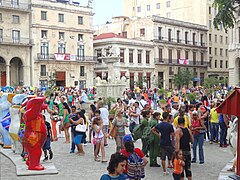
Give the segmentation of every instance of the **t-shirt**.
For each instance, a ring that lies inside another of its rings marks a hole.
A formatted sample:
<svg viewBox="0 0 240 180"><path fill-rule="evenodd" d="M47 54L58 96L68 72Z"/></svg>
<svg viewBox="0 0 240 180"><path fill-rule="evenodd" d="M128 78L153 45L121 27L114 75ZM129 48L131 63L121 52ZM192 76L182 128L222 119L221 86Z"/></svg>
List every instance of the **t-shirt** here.
<svg viewBox="0 0 240 180"><path fill-rule="evenodd" d="M165 146L171 146L171 133L174 133L173 125L167 122L164 122L164 121L160 123L156 126L155 127L161 134L160 145Z"/></svg>
<svg viewBox="0 0 240 180"><path fill-rule="evenodd" d="M184 121L185 119L184 127L189 128L191 125L190 121L188 117L189 116L184 115ZM177 116L174 120L174 126L177 127L178 125L178 118L181 116Z"/></svg>
<svg viewBox="0 0 240 180"><path fill-rule="evenodd" d="M219 115L216 110L216 108L212 108L210 111L210 113L211 117L210 122L214 123L218 123Z"/></svg>
<svg viewBox="0 0 240 180"><path fill-rule="evenodd" d="M143 158L144 156L144 154L141 149L137 148L135 148L134 151L140 158ZM131 153L126 151L127 150L123 149L119 152L122 153L124 156L129 157ZM127 165L124 171L125 174L127 174Z"/></svg>
<svg viewBox="0 0 240 180"><path fill-rule="evenodd" d="M101 176L100 180L126 180L126 178L124 174L123 174L116 176L111 176L107 174L105 174Z"/></svg>
<svg viewBox="0 0 240 180"><path fill-rule="evenodd" d="M137 114L140 116L135 117L132 117L133 122L136 122L134 123L139 124L139 118L140 120L141 110L138 108L136 108L136 110L135 114Z"/></svg>
<svg viewBox="0 0 240 180"><path fill-rule="evenodd" d="M103 121L103 125L109 125L109 118L108 120L109 113L107 109L105 108L101 108L99 109L101 113L100 112L100 117L101 117Z"/></svg>
<svg viewBox="0 0 240 180"><path fill-rule="evenodd" d="M125 134L125 128L124 124L128 123L127 122L127 121L124 117L121 121L116 119L113 120L113 125L117 127L118 128L117 135L118 136L124 136Z"/></svg>
<svg viewBox="0 0 240 180"><path fill-rule="evenodd" d="M174 173L177 174L181 174L183 169L182 166L182 160L178 159L175 158L174 161L173 166L174 164Z"/></svg>

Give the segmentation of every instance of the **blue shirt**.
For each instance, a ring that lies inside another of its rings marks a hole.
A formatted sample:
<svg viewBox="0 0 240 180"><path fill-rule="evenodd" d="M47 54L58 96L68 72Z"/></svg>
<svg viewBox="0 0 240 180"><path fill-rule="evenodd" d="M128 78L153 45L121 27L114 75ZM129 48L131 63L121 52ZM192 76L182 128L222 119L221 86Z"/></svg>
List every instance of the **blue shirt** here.
<svg viewBox="0 0 240 180"><path fill-rule="evenodd" d="M100 180L126 180L126 178L124 174L123 174L116 176L111 176L107 174L105 174L101 176Z"/></svg>
<svg viewBox="0 0 240 180"><path fill-rule="evenodd" d="M155 128L161 133L160 145L165 146L170 146L172 145L171 140L171 133L174 133L173 125L167 122L163 122L159 123Z"/></svg>

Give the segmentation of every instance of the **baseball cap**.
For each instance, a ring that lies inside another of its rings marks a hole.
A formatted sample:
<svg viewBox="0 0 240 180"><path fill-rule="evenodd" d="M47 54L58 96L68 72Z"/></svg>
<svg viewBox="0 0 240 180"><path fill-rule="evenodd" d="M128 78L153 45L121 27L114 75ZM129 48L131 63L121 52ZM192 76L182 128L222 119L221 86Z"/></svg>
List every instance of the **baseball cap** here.
<svg viewBox="0 0 240 180"><path fill-rule="evenodd" d="M132 142L133 140L130 134L128 134L124 136L123 139L123 143L125 144L127 142Z"/></svg>

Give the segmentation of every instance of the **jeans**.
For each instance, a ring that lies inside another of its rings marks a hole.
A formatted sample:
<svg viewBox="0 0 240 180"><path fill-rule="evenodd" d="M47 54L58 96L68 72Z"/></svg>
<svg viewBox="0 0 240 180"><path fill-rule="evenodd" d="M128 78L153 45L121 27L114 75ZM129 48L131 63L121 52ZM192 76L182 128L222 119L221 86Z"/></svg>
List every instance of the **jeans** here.
<svg viewBox="0 0 240 180"><path fill-rule="evenodd" d="M122 148L123 149L124 149L123 138L122 136L117 136L115 139L116 144L117 148L116 146L116 152L120 152Z"/></svg>
<svg viewBox="0 0 240 180"><path fill-rule="evenodd" d="M129 129L132 134L134 127L135 129L136 123L135 122L131 122L129 128Z"/></svg>
<svg viewBox="0 0 240 180"><path fill-rule="evenodd" d="M202 162L203 164L204 160L204 153L203 149L204 139L204 133L202 133L194 135L193 150L193 157L192 161L196 161L196 158L197 144L199 148L199 158L200 162Z"/></svg>
<svg viewBox="0 0 240 180"><path fill-rule="evenodd" d="M208 121L204 121L204 124L206 128L206 132L204 136L204 139L206 139L206 135L209 141L210 137L209 130L209 121L207 120Z"/></svg>
<svg viewBox="0 0 240 180"><path fill-rule="evenodd" d="M72 140L71 145L71 152L74 152L75 150L74 136L73 130L71 128L71 142Z"/></svg>
<svg viewBox="0 0 240 180"><path fill-rule="evenodd" d="M157 110L157 100L155 98L153 101L154 105L153 109L156 110Z"/></svg>
<svg viewBox="0 0 240 180"><path fill-rule="evenodd" d="M210 123L210 132L211 134L210 141L213 141L218 142L219 138L219 123Z"/></svg>
<svg viewBox="0 0 240 180"><path fill-rule="evenodd" d="M226 122L221 122L219 123L220 129L220 147L222 145L226 145L227 143L226 139L227 133L227 127L225 123Z"/></svg>

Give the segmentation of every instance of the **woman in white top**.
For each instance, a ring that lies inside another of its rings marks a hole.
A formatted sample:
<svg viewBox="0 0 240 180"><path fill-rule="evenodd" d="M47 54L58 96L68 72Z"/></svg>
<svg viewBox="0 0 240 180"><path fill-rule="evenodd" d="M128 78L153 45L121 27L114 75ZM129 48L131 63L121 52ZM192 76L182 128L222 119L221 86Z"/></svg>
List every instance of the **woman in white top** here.
<svg viewBox="0 0 240 180"><path fill-rule="evenodd" d="M101 149L102 159L101 163L102 162L103 163L108 162L105 159L105 153L104 142L103 125L102 120L99 118L95 117L93 121L93 127L95 134L94 139L96 144L96 148L94 154L94 160L99 162L100 160L98 159L98 155L99 149Z"/></svg>

